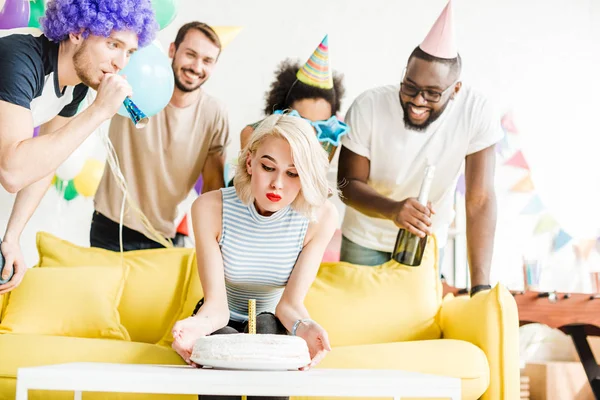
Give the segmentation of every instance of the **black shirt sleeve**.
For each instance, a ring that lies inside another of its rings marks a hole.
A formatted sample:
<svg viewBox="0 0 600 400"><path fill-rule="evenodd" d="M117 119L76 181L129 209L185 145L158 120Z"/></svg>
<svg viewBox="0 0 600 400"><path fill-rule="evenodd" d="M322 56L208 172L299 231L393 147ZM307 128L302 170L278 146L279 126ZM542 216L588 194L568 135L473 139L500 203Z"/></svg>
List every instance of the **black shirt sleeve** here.
<svg viewBox="0 0 600 400"><path fill-rule="evenodd" d="M85 84L81 83L74 87L73 96L73 100L60 111L58 115L69 118L74 116L76 114L80 104L86 96L88 91L88 87Z"/></svg>
<svg viewBox="0 0 600 400"><path fill-rule="evenodd" d="M40 93L43 88L44 76L44 67L40 50L33 39L27 35L10 35L0 39L0 100L30 109L31 101Z"/></svg>

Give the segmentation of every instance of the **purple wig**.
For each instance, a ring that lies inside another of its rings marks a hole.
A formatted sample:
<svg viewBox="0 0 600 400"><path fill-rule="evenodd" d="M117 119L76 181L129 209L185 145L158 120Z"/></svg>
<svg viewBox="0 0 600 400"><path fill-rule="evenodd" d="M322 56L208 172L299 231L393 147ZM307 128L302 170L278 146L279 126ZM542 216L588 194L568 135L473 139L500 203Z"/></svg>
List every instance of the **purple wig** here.
<svg viewBox="0 0 600 400"><path fill-rule="evenodd" d="M139 46L143 47L154 40L158 28L151 0L51 0L47 3L45 15L41 20L42 29L46 37L53 41L58 42L67 39L69 34L83 31L83 37L86 38L90 35L108 37L112 31L122 31L127 30L135 32L138 37Z"/></svg>

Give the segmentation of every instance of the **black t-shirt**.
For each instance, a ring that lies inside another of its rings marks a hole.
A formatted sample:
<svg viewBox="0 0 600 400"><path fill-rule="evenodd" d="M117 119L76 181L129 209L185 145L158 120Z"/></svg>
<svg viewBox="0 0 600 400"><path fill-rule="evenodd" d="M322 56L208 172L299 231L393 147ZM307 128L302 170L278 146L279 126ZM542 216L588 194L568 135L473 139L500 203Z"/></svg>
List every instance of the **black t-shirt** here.
<svg viewBox="0 0 600 400"><path fill-rule="evenodd" d="M0 100L21 106L31 110L35 126L41 125L58 115L65 117L71 117L75 115L80 103L86 96L88 89L83 83L73 86L67 86L61 91L59 86L57 70L58 66L58 44L51 41L43 35L37 37L27 34L14 34L0 38Z"/></svg>

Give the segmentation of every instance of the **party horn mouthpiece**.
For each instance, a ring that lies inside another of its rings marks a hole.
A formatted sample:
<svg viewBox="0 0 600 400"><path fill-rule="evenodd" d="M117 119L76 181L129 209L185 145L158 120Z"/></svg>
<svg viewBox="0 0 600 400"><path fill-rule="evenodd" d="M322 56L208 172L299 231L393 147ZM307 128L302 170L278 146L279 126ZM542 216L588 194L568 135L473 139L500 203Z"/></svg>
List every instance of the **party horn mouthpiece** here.
<svg viewBox="0 0 600 400"><path fill-rule="evenodd" d="M9 282L14 274L14 266L12 272L7 278L8 279L2 279L2 272L5 266L5 260L0 250L0 285L2 285ZM2 242L2 240L0 240L0 245Z"/></svg>
<svg viewBox="0 0 600 400"><path fill-rule="evenodd" d="M147 124L149 120L148 118L137 106L128 96L123 102L124 106L128 112L132 121L133 121L135 127L139 129L144 128Z"/></svg>

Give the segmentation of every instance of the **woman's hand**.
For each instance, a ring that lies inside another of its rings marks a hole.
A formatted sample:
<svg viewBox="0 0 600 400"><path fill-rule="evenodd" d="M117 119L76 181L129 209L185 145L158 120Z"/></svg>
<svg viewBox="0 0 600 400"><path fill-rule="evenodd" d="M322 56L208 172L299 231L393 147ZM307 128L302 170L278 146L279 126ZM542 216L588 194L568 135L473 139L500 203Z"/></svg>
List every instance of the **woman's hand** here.
<svg viewBox="0 0 600 400"><path fill-rule="evenodd" d="M204 317L199 317L193 316L177 322L173 327L172 332L174 340L171 347L190 365L198 367L194 362L190 360L195 342L201 337L206 336L212 333L212 326L208 318Z"/></svg>
<svg viewBox="0 0 600 400"><path fill-rule="evenodd" d="M304 339L307 343L311 360L310 364L299 369L301 370L307 370L317 365L326 355L331 349L327 333L319 324L312 320L306 320L299 325L296 331L296 335Z"/></svg>

